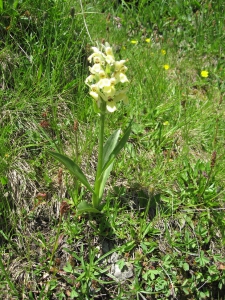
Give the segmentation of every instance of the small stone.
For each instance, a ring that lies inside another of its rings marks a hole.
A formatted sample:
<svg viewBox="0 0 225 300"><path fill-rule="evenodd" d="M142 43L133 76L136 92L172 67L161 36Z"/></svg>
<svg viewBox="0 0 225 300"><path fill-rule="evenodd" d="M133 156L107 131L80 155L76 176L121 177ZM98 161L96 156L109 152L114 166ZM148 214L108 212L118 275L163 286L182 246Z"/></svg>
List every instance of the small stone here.
<svg viewBox="0 0 225 300"><path fill-rule="evenodd" d="M112 265L111 271L113 276L115 277L118 282L120 282L124 281L133 276L133 265L128 263L126 263L126 265L120 270L119 266L116 264Z"/></svg>

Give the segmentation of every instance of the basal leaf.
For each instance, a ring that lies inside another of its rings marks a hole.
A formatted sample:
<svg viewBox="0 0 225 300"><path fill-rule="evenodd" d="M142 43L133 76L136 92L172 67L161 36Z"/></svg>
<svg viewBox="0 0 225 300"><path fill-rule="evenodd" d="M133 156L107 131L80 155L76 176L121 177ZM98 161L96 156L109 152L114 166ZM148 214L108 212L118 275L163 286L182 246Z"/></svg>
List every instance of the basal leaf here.
<svg viewBox="0 0 225 300"><path fill-rule="evenodd" d="M69 170L71 174L75 176L85 185L87 189L93 193L94 193L93 189L92 188L88 182L85 176L82 171L76 163L66 156L59 153L54 152L50 151L49 150L49 154L60 162Z"/></svg>
<svg viewBox="0 0 225 300"><path fill-rule="evenodd" d="M78 214L87 213L101 213L101 212L93 207L92 204L89 203L85 201L82 201L78 204L77 209Z"/></svg>

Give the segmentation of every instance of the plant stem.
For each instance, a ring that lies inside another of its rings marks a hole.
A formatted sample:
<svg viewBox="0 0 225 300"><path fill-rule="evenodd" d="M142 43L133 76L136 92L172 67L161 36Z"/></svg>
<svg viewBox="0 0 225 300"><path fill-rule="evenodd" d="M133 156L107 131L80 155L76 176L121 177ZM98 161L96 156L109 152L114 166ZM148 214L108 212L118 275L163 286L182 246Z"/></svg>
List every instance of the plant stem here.
<svg viewBox="0 0 225 300"><path fill-rule="evenodd" d="M99 135L98 148L98 158L97 171L95 181L95 189L94 187L95 194L93 194L93 207L98 209L101 199L99 199L99 192L101 181L101 177L103 165L103 152L104 134L104 128L105 118L106 104L103 100L101 104L100 123Z"/></svg>

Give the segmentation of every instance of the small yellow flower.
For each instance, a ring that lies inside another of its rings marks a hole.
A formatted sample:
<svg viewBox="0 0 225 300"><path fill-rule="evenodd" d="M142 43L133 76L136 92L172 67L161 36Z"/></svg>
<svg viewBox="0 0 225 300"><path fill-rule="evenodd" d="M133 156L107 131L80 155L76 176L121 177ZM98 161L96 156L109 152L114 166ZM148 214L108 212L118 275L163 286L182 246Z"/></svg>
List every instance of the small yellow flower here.
<svg viewBox="0 0 225 300"><path fill-rule="evenodd" d="M131 44L137 44L138 42L139 41L133 40L131 40Z"/></svg>
<svg viewBox="0 0 225 300"><path fill-rule="evenodd" d="M170 124L169 121L167 121L163 122L163 124L164 126L168 126Z"/></svg>
<svg viewBox="0 0 225 300"><path fill-rule="evenodd" d="M126 50L126 47L124 46L122 46L122 50Z"/></svg>
<svg viewBox="0 0 225 300"><path fill-rule="evenodd" d="M206 78L208 77L209 73L208 71L204 70L202 71L201 72L201 77Z"/></svg>
<svg viewBox="0 0 225 300"><path fill-rule="evenodd" d="M150 43L151 41L151 39L149 38L147 38L145 39L146 43Z"/></svg>
<svg viewBox="0 0 225 300"><path fill-rule="evenodd" d="M167 64L166 64L162 66L164 67L163 68L166 70L167 70L171 67Z"/></svg>
<svg viewBox="0 0 225 300"><path fill-rule="evenodd" d="M162 55L165 55L166 54L166 50L162 49L161 52Z"/></svg>

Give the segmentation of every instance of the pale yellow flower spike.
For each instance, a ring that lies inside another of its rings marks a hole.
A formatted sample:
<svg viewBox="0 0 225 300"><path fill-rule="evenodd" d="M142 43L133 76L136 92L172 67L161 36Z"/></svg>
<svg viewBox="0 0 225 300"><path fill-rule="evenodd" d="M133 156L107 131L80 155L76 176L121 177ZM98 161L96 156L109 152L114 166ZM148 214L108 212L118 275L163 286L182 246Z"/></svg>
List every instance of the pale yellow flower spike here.
<svg viewBox="0 0 225 300"><path fill-rule="evenodd" d="M90 95L100 109L102 101L106 102L106 108L109 112L113 112L117 109L116 104L117 102L122 101L126 104L128 103L128 98L126 94L129 81L125 74L127 70L125 64L127 60L116 61L112 49L108 43L105 43L105 45L102 45L102 52L96 47L92 47L93 53L88 57L88 61L93 64L89 69L91 74L86 78L85 82L90 88ZM131 41L131 43L136 44L138 41Z"/></svg>

